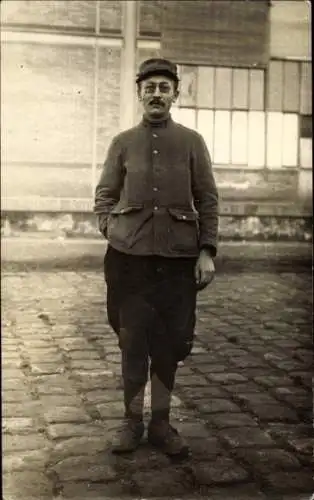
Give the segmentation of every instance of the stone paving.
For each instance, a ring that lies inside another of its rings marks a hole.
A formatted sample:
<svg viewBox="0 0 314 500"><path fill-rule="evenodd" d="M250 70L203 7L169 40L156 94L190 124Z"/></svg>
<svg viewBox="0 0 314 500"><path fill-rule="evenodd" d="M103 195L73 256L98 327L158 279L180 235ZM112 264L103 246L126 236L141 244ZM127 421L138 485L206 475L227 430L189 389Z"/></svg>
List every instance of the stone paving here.
<svg viewBox="0 0 314 500"><path fill-rule="evenodd" d="M183 462L171 461L145 443L131 456L115 457L109 453L109 442L123 412L119 353L114 335L107 324L104 309L105 288L101 271L81 271L13 272L7 267L2 274L2 373L3 500L79 500L121 498L147 499L152 498L228 500L235 499L308 500L314 491L312 477L312 398L310 373L312 362L312 295L310 274L302 272L228 273L218 273L211 287L199 294L197 336L193 353L178 372L172 416L173 423L187 439L192 451L191 457ZM149 411L149 390L146 399L146 419Z"/></svg>

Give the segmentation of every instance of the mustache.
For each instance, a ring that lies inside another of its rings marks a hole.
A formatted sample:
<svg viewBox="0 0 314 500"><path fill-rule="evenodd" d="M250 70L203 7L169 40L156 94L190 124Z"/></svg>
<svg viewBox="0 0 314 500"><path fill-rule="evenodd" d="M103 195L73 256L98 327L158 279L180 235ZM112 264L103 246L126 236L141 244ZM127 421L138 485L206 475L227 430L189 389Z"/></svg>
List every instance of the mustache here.
<svg viewBox="0 0 314 500"><path fill-rule="evenodd" d="M155 98L151 100L150 103L150 104L155 105L153 104L163 105L163 103L161 99Z"/></svg>

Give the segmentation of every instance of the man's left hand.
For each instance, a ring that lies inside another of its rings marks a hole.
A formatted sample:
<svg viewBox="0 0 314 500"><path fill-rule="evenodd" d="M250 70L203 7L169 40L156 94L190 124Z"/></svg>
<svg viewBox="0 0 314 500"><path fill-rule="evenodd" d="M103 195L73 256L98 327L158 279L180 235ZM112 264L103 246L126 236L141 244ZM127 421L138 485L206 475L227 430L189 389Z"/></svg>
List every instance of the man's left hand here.
<svg viewBox="0 0 314 500"><path fill-rule="evenodd" d="M215 267L213 259L207 249L202 249L196 264L195 271L196 282L198 290L202 290L211 283L214 277L215 271Z"/></svg>

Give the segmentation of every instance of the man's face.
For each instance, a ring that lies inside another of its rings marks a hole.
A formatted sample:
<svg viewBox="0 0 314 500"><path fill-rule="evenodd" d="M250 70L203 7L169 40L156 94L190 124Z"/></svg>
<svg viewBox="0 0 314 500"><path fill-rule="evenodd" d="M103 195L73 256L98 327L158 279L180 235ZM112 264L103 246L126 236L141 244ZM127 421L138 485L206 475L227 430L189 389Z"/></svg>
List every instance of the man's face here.
<svg viewBox="0 0 314 500"><path fill-rule="evenodd" d="M152 76L147 78L140 83L139 91L138 92L140 101L143 103L144 113L148 118L156 119L160 119L167 116L172 104L176 99L178 95L178 91L176 90L174 81L166 76Z"/></svg>

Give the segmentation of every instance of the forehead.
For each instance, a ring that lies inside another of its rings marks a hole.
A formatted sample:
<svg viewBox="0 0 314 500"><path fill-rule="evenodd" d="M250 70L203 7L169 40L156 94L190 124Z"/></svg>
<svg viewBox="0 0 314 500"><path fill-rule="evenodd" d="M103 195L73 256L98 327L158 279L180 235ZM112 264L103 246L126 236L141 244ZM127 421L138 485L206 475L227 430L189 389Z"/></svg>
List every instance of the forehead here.
<svg viewBox="0 0 314 500"><path fill-rule="evenodd" d="M173 80L170 78L166 76L162 75L153 75L148 77L143 81L144 85L150 85L148 84L153 83L157 84L164 83L170 85L170 86L174 84Z"/></svg>

